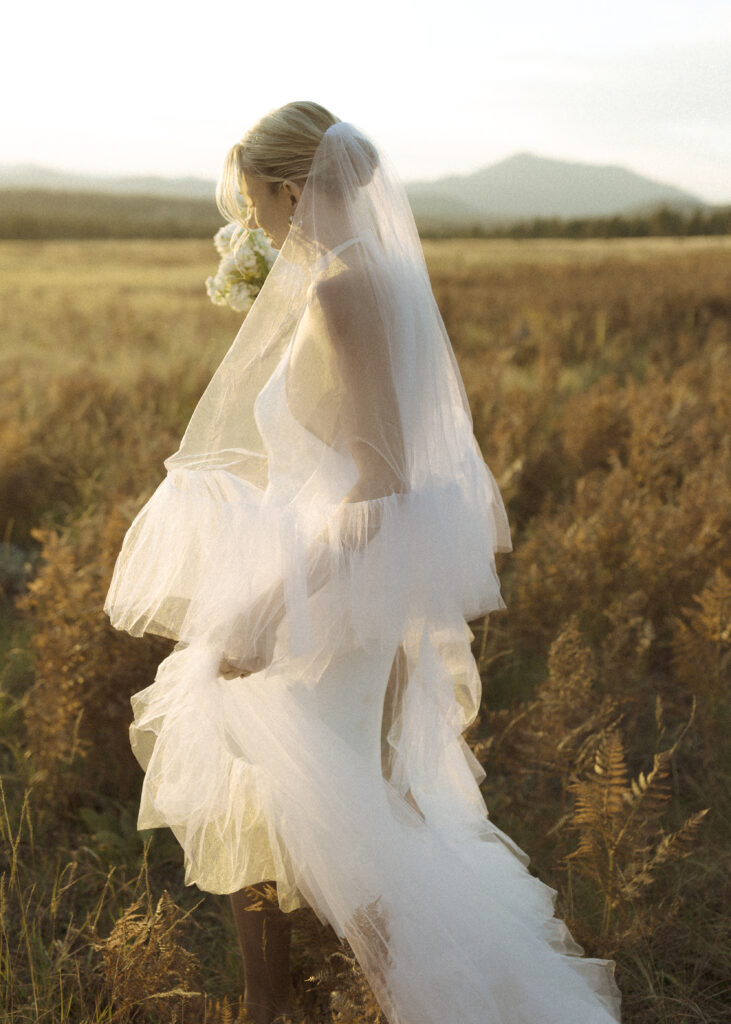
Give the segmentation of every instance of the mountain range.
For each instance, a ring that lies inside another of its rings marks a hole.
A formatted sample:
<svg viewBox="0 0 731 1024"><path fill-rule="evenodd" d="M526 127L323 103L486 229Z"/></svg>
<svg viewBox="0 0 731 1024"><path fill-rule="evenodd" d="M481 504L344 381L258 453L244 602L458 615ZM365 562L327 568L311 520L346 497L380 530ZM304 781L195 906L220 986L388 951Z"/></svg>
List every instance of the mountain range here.
<svg viewBox="0 0 731 1024"><path fill-rule="evenodd" d="M643 212L664 205L687 209L708 206L700 198L671 185L657 182L620 166L579 163L537 156L529 153L520 153L466 176L448 176L435 181L408 183L407 190L416 219L422 221L460 223L468 222L491 223L541 217L596 217Z"/></svg>
<svg viewBox="0 0 731 1024"><path fill-rule="evenodd" d="M685 211L696 208L709 209L709 205L698 197L671 185L658 182L617 165L599 165L567 161L524 153L519 153L470 174L446 176L436 180L407 182L406 188L417 222L432 227L443 225L461 226L474 224L489 225L539 217L592 217L644 213L665 204ZM215 182L201 178L121 177L74 174L32 165L0 165L0 190L32 190L101 193L120 196L151 196L213 202Z"/></svg>
<svg viewBox="0 0 731 1024"><path fill-rule="evenodd" d="M54 191L91 192L111 195L156 196L171 198L212 200L215 194L216 182L195 177L172 178L145 176L112 176L67 172L30 164L12 165L0 164L0 190L12 189Z"/></svg>

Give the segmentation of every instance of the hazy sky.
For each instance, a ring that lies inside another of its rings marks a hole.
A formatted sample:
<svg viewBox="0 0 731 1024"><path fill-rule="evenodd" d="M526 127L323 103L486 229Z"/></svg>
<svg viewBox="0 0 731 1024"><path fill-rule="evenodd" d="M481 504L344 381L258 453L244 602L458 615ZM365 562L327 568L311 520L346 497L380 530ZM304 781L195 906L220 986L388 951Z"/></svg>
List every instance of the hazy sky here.
<svg viewBox="0 0 731 1024"><path fill-rule="evenodd" d="M0 163L31 162L81 171L217 177L226 150L263 113L293 99L314 99L357 125L388 151L404 179L471 171L519 151L599 163L616 163L687 189L713 202L731 202L731 0L618 0L597 6L584 0L444 0L351 2L347 0L172 3L167 0L46 0L22 5L16 0L2 14L4 42L0 74Z"/></svg>

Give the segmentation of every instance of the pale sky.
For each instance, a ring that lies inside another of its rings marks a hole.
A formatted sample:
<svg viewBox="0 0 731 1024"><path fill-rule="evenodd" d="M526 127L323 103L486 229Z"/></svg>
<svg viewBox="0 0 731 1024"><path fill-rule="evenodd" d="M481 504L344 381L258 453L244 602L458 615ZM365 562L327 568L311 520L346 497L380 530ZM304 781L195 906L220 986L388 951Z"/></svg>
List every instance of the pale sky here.
<svg viewBox="0 0 731 1024"><path fill-rule="evenodd" d="M45 0L23 4L6 4L2 20L4 42L0 74L0 163L31 163L94 173L217 177L226 151L264 112L294 99L313 99L355 124L385 149L406 181L473 171L521 150L563 159L619 164L690 191L712 202L731 202L731 0L616 0L599 6L583 0L440 0L375 0L367 5L345 0L173 3L168 0Z"/></svg>

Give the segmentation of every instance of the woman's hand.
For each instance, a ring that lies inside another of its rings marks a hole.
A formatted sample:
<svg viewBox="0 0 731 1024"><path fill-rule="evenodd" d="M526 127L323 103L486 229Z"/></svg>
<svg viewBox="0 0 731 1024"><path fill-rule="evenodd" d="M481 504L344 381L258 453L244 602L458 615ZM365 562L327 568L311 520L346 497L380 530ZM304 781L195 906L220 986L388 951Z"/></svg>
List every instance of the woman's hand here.
<svg viewBox="0 0 731 1024"><path fill-rule="evenodd" d="M269 665L273 659L274 649L275 630L270 626L261 633L252 649L241 655L234 655L224 652L218 670L220 675L227 679L233 679L247 676L261 671Z"/></svg>
<svg viewBox="0 0 731 1024"><path fill-rule="evenodd" d="M245 666L231 660L225 656L221 660L218 670L219 675L228 680L245 677L261 670L266 667L263 659L249 659Z"/></svg>

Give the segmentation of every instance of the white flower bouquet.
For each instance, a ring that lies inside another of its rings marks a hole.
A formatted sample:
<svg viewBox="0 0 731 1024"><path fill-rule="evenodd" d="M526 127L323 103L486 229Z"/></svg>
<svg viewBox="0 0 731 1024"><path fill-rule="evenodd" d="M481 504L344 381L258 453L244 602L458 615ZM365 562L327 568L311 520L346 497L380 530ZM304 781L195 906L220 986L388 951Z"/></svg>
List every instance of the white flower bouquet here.
<svg viewBox="0 0 731 1024"><path fill-rule="evenodd" d="M238 312L247 313L262 287L277 254L260 229L248 230L240 242L240 226L232 222L220 228L214 237L214 243L221 259L217 272L206 280L207 294L215 305L227 305Z"/></svg>

